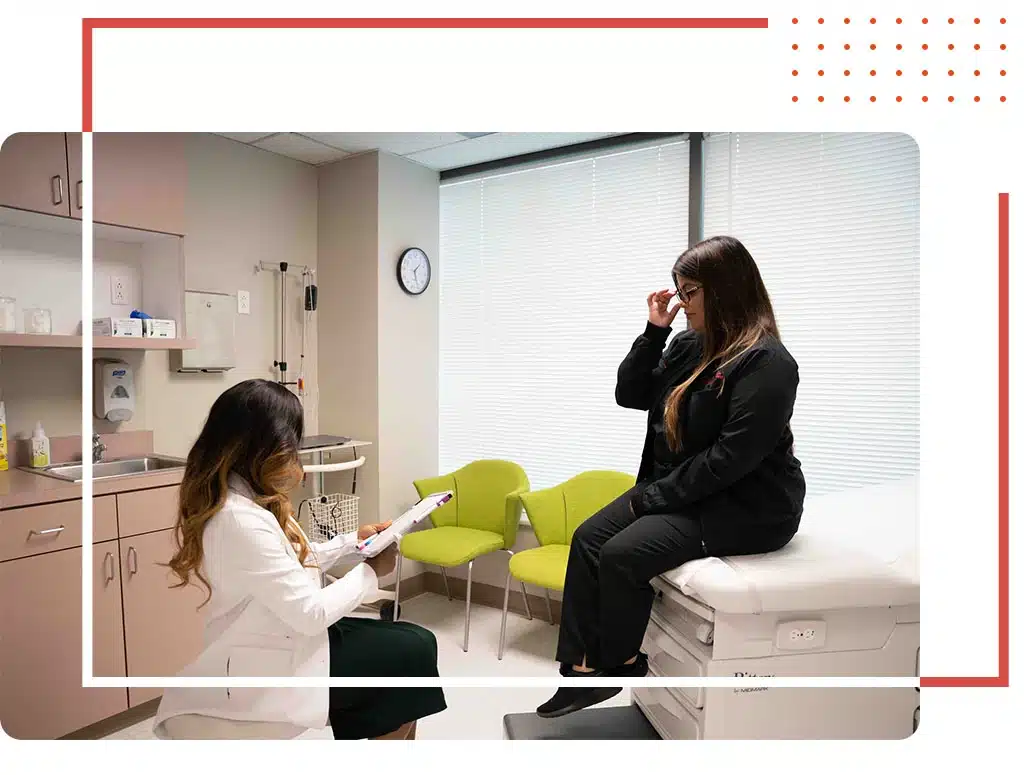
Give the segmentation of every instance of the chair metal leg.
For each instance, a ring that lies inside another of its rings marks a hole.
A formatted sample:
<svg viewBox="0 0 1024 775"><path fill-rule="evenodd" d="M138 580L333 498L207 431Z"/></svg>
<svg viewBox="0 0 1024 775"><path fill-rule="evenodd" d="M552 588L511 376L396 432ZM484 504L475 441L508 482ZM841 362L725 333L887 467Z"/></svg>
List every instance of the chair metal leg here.
<svg viewBox="0 0 1024 775"><path fill-rule="evenodd" d="M393 621L397 622L399 620L400 612L400 585L402 569L402 556L399 551L397 558L396 565L396 570L395 593Z"/></svg>
<svg viewBox="0 0 1024 775"><path fill-rule="evenodd" d="M466 600L465 613L465 624L464 643L463 648L464 652L468 652L468 648L470 621L471 592L472 576L473 560L468 563L467 578Z"/></svg>
<svg viewBox="0 0 1024 775"><path fill-rule="evenodd" d="M545 597L547 608L549 621L552 625L556 624L553 617L551 601L550 597L549 590L545 588Z"/></svg>
<svg viewBox="0 0 1024 775"><path fill-rule="evenodd" d="M448 578L446 572L446 570L442 565L441 570L441 574L443 579L446 592L448 600L452 602L452 596L450 590Z"/></svg>
<svg viewBox="0 0 1024 775"><path fill-rule="evenodd" d="M521 581L521 589L525 608L528 620L533 620L532 613L530 609L526 587L525 582Z"/></svg>
<svg viewBox="0 0 1024 775"><path fill-rule="evenodd" d="M498 659L501 660L503 656L506 628L509 594L511 582L511 572L508 571L504 591L504 597L502 613L502 620L499 639Z"/></svg>

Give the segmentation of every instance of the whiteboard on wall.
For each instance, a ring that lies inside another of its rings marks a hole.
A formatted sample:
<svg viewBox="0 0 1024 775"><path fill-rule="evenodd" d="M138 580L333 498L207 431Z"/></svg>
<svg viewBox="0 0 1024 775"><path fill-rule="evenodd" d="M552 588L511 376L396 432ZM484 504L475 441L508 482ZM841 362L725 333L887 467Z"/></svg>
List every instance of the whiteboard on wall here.
<svg viewBox="0 0 1024 775"><path fill-rule="evenodd" d="M182 351L180 371L189 372L222 372L234 368L236 362L235 351L235 321L236 307L233 295L193 291L185 291L185 336L196 341L195 349Z"/></svg>

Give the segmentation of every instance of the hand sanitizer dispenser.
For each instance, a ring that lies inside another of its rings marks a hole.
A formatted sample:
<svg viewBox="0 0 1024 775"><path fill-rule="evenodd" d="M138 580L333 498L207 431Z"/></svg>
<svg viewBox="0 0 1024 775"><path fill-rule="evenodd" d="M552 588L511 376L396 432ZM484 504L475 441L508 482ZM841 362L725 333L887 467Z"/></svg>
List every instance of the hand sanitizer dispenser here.
<svg viewBox="0 0 1024 775"><path fill-rule="evenodd" d="M97 419L101 419L116 423L131 421L135 408L135 394L134 375L130 366L126 363L118 361L98 361L94 362L95 381L94 386L94 413Z"/></svg>

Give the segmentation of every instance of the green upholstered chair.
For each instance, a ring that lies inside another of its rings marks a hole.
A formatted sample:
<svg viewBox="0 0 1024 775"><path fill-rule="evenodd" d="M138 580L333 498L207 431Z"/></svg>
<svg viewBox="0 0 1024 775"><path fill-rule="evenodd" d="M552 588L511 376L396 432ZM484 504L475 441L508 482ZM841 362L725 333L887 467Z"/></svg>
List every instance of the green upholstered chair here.
<svg viewBox="0 0 1024 775"><path fill-rule="evenodd" d="M430 514L432 528L407 534L401 541L398 562L398 576L400 580L402 558L440 566L449 600L451 598L446 569L468 563L465 620L464 651L468 651L473 560L483 555L502 550L510 553L517 537L522 507L519 496L530 489L528 478L522 467L513 462L498 460L481 460L470 463L450 474L413 482L421 498L432 493L447 490L454 491L453 499ZM399 589L396 581L395 619L399 614L398 597Z"/></svg>
<svg viewBox="0 0 1024 775"><path fill-rule="evenodd" d="M510 560L505 589L498 655L499 661L503 656L510 584L513 576L523 584L532 584L544 588L549 620L554 625L549 590L563 590L572 535L580 524L634 486L635 477L617 471L589 471L577 475L567 481L548 489L523 493L520 497L539 544L537 548L516 552Z"/></svg>

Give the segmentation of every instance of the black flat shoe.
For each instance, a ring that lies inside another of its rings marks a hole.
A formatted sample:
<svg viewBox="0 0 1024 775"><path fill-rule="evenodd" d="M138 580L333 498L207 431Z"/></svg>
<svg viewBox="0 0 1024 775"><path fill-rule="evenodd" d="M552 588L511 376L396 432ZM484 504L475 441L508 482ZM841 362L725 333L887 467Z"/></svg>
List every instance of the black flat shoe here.
<svg viewBox="0 0 1024 775"><path fill-rule="evenodd" d="M607 676L631 678L643 678L649 673L649 662L648 657L644 652L639 652L635 661L630 664L624 664L612 669L604 670L603 674Z"/></svg>
<svg viewBox="0 0 1024 775"><path fill-rule="evenodd" d="M600 703L612 698L622 691L621 687L600 687L573 686L559 688L553 697L538 707L536 711L541 718L555 718L575 712ZM560 674L566 677L596 677L606 675L602 671L580 672L562 667Z"/></svg>

